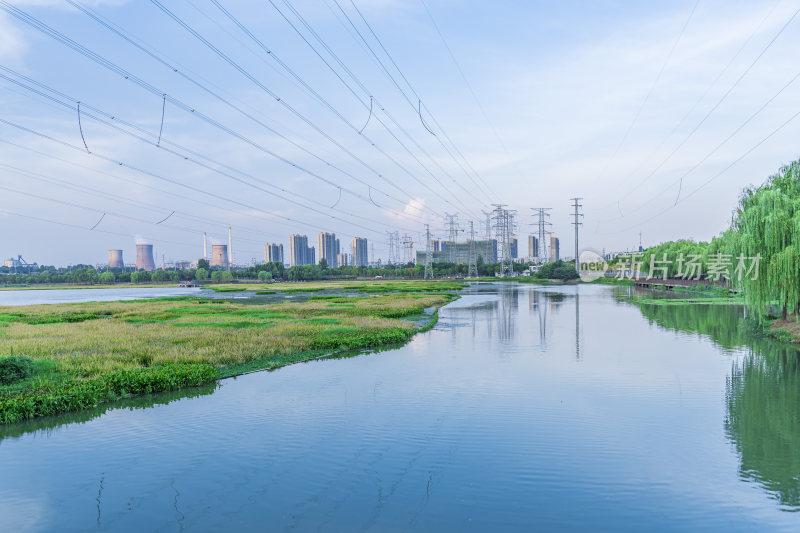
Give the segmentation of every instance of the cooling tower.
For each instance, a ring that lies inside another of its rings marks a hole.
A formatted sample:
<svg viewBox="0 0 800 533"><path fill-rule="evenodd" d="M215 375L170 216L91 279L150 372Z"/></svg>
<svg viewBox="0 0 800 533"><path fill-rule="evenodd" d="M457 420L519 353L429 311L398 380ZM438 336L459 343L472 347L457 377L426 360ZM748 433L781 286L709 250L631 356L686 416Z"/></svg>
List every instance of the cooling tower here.
<svg viewBox="0 0 800 533"><path fill-rule="evenodd" d="M153 246L150 244L136 244L137 251L136 266L137 270L142 270L151 271L155 270L155 266L153 252Z"/></svg>
<svg viewBox="0 0 800 533"><path fill-rule="evenodd" d="M228 245L222 245L212 244L212 255L210 265L212 267L229 268Z"/></svg>
<svg viewBox="0 0 800 533"><path fill-rule="evenodd" d="M109 268L124 268L123 255L123 250L108 250L108 264Z"/></svg>

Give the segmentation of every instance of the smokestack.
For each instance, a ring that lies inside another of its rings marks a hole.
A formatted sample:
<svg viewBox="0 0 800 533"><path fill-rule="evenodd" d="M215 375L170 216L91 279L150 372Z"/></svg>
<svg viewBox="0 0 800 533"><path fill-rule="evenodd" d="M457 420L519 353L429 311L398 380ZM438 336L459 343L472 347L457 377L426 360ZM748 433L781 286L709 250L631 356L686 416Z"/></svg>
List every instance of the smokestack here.
<svg viewBox="0 0 800 533"><path fill-rule="evenodd" d="M229 226L228 231L229 240L228 247L228 268L230 269L231 264L233 263L232 248L231 227L232 226Z"/></svg>
<svg viewBox="0 0 800 533"><path fill-rule="evenodd" d="M207 241L206 232L203 232L203 259L207 259L208 258L207 251Z"/></svg>
<svg viewBox="0 0 800 533"><path fill-rule="evenodd" d="M123 254L123 250L108 250L108 264L109 268L124 268Z"/></svg>
<svg viewBox="0 0 800 533"><path fill-rule="evenodd" d="M229 264L228 245L222 245L212 244L212 254L210 264L211 267L229 268Z"/></svg>
<svg viewBox="0 0 800 533"><path fill-rule="evenodd" d="M155 270L155 265L153 253L153 248L152 244L136 244L137 251L136 266L137 270L144 270L151 271Z"/></svg>

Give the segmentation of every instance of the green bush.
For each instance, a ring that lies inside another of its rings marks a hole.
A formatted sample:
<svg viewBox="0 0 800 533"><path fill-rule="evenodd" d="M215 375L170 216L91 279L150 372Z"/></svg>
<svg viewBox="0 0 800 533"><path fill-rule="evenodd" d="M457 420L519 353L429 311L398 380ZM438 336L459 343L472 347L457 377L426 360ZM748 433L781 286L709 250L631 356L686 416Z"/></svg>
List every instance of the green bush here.
<svg viewBox="0 0 800 533"><path fill-rule="evenodd" d="M0 358L0 385L8 385L27 378L31 376L33 372L33 359L23 356L12 356Z"/></svg>
<svg viewBox="0 0 800 533"><path fill-rule="evenodd" d="M206 364L172 364L151 367L119 371L93 379L75 379L60 385L52 382L20 393L0 395L0 424L16 422L32 418L88 408L129 395L167 391L204 384L214 381L218 375L217 371L213 366Z"/></svg>

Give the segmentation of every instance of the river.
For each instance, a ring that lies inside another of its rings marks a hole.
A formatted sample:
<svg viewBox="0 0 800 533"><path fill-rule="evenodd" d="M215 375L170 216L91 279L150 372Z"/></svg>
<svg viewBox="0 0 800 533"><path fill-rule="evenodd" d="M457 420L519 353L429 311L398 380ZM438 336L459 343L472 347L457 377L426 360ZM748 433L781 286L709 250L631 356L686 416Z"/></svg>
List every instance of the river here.
<svg viewBox="0 0 800 533"><path fill-rule="evenodd" d="M213 293L213 291L196 288L182 288L174 287L129 288L105 288L89 289L85 288L65 289L36 289L4 290L0 291L0 306L12 306L87 302L96 301L107 301L130 300L189 295L199 295L203 293Z"/></svg>
<svg viewBox="0 0 800 533"><path fill-rule="evenodd" d="M402 348L346 358L321 360L223 380L220 386L130 400L111 408L0 428L0 531L260 531L273 530L566 531L797 531L800 527L800 373L795 349L746 334L738 325L743 310L733 306L636 305L618 298L620 289L594 285L554 287L508 284L477 284L462 292L462 298L441 309L439 325Z"/></svg>

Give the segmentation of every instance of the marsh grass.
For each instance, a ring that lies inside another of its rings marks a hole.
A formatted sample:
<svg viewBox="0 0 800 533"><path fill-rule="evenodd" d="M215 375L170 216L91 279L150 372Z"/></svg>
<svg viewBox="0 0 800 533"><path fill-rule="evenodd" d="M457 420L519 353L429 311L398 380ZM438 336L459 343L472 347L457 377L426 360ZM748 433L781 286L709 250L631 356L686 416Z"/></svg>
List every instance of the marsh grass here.
<svg viewBox="0 0 800 533"><path fill-rule="evenodd" d="M236 284L221 284L208 287L224 293L228 288L241 290L255 290L259 294L270 294L281 293L285 294L321 292L326 290L335 291L355 291L373 294L396 293L415 293L457 291L467 286L463 282L448 280L374 280L369 281L330 281L308 282L287 282L263 284L248 284L246 289ZM497 281L493 277L491 281Z"/></svg>
<svg viewBox="0 0 800 533"><path fill-rule="evenodd" d="M426 309L437 308L456 297L450 293L425 292L378 293L340 299L316 298L305 301L263 304L189 297L174 297L135 301L40 305L0 309L0 357L15 354L31 358L34 363L33 376L12 386L0 386L0 422L12 422L36 416L89 407L126 395L197 385L237 373L236 369L274 368L334 351L371 348L406 343L419 329L418 325L403 318L424 315Z"/></svg>

